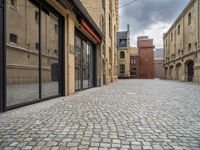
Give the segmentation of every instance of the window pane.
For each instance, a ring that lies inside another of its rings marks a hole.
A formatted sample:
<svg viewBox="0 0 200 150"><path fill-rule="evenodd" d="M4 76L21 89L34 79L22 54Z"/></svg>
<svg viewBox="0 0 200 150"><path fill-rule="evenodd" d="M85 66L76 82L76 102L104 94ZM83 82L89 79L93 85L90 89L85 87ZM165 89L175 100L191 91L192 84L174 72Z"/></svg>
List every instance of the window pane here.
<svg viewBox="0 0 200 150"><path fill-rule="evenodd" d="M50 13L47 14L46 12L42 11L41 14L41 48L42 58L41 62L42 62L41 66L41 70L42 78L41 77L42 85L42 98L48 97L55 96L59 95L59 85L60 75L59 56L59 46L58 44L59 40L59 36L56 32L55 29L55 25L59 25L59 20L54 14Z"/></svg>
<svg viewBox="0 0 200 150"><path fill-rule="evenodd" d="M2 5L3 4L3 0L0 0L0 4Z"/></svg>
<svg viewBox="0 0 200 150"><path fill-rule="evenodd" d="M37 7L28 0L21 0L17 2L20 7L14 10L10 3L7 3L8 6L6 10L7 32L6 38L7 42L6 49L7 59L6 63L7 81L7 106L10 106L24 103L39 99L39 62L38 51L35 50L35 43L39 43L39 26L35 22L34 14L35 16L35 11L39 11L38 7ZM15 5L15 0L14 3Z"/></svg>
<svg viewBox="0 0 200 150"><path fill-rule="evenodd" d="M75 54L74 52L75 58L75 90L81 90L81 74L82 76L81 71L81 50L82 52L81 45L81 39L79 37L75 36Z"/></svg>
<svg viewBox="0 0 200 150"><path fill-rule="evenodd" d="M83 64L83 71L82 69L83 73L83 89L85 89L89 87L89 56L88 58L89 54L89 47L86 41L83 41L83 61L82 66Z"/></svg>
<svg viewBox="0 0 200 150"><path fill-rule="evenodd" d="M94 75L94 70L93 67L95 66L93 66L95 63L93 57L94 59L93 48L91 44L89 44L89 54L88 52L89 56L89 86L91 89L94 85L94 77L93 79Z"/></svg>

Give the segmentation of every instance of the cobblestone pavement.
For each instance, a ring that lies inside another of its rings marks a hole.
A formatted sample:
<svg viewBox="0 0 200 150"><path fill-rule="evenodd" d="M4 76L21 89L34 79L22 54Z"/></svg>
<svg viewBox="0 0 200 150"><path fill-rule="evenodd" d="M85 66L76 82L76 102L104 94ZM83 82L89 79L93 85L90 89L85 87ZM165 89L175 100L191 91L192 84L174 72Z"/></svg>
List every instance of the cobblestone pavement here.
<svg viewBox="0 0 200 150"><path fill-rule="evenodd" d="M67 150L86 149L92 150L101 149L138 149L153 150L172 149L180 150L185 149L200 150L200 85L196 85L189 83L174 82L170 81L148 80L120 80L119 82L106 86L100 88L96 88L77 93L76 95L51 100L25 107L16 109L0 115L0 149L27 149L32 149L37 150L42 149L46 150L50 149L54 150L59 149Z"/></svg>

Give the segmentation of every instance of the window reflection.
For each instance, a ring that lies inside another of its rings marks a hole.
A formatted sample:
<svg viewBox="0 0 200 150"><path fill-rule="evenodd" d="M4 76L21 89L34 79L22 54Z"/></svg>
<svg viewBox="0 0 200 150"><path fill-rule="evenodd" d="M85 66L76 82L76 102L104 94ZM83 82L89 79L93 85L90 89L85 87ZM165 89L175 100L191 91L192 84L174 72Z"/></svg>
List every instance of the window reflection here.
<svg viewBox="0 0 200 150"><path fill-rule="evenodd" d="M89 41L81 39L81 37L77 36L75 38L75 90L80 90L84 89L91 88L94 86L94 80L93 75L94 77L94 71L93 67L94 63L94 59L92 43Z"/></svg>
<svg viewBox="0 0 200 150"><path fill-rule="evenodd" d="M51 13L42 11L41 16L41 46L42 64L41 68L42 80L41 78L42 84L42 98L49 97L57 95L59 95L59 61L58 57L59 55L57 50L59 49L58 44L59 38L58 31L59 33L58 26L59 22L57 17Z"/></svg>
<svg viewBox="0 0 200 150"><path fill-rule="evenodd" d="M6 63L7 81L7 106L10 106L23 103L30 101L39 99L39 55L38 50L35 50L35 43L39 43L39 25L35 23L35 11L39 11L38 7L33 4L28 0L18 1L17 0L17 4L15 0L7 3L6 12L7 33L6 40L6 49L7 59Z"/></svg>
<svg viewBox="0 0 200 150"><path fill-rule="evenodd" d="M60 95L59 87L60 79L60 73L61 71L59 63L59 40L60 30L59 17L50 12L42 7L40 12L39 6L34 5L31 1L27 0L15 0L12 2L7 2L6 13L6 25L7 29L6 34L6 55L7 92L7 106L11 106L19 104L22 104L36 100L47 98ZM39 37L41 34L41 41L39 41ZM38 63L41 62L41 65ZM40 76L40 72L41 74L41 79Z"/></svg>

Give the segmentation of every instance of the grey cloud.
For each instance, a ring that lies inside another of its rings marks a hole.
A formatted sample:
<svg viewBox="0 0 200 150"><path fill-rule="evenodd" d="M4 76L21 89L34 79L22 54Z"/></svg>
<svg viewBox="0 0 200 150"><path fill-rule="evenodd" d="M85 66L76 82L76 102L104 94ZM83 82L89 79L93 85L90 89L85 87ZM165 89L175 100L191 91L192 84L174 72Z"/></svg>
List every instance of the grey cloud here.
<svg viewBox="0 0 200 150"><path fill-rule="evenodd" d="M120 29L126 29L126 25L129 24L131 25L131 29L134 33L135 34L145 30L149 28L150 26L159 22L162 22L169 23L175 20L175 19L189 1L190 0L137 0L139 1L120 9L122 9L120 15ZM131 1L132 0L120 0L120 4L121 6Z"/></svg>

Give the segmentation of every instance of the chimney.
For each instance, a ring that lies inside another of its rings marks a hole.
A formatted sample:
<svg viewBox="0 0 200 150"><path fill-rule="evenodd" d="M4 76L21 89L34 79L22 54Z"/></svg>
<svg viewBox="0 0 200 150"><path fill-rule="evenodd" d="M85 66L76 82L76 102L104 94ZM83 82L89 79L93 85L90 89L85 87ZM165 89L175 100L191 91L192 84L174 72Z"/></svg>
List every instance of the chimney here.
<svg viewBox="0 0 200 150"><path fill-rule="evenodd" d="M130 31L130 25L128 23L127 27L127 31Z"/></svg>

